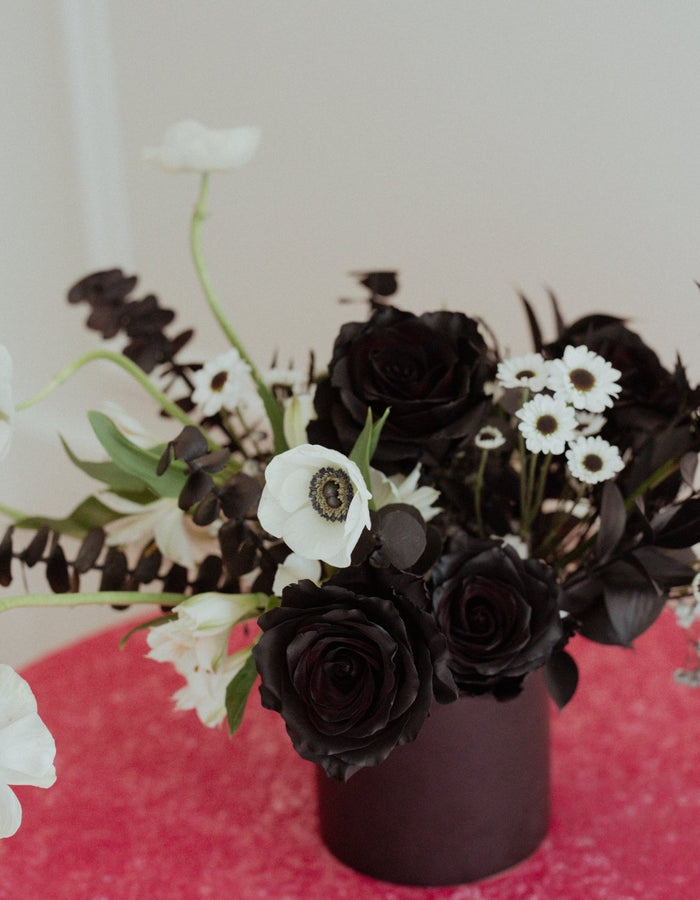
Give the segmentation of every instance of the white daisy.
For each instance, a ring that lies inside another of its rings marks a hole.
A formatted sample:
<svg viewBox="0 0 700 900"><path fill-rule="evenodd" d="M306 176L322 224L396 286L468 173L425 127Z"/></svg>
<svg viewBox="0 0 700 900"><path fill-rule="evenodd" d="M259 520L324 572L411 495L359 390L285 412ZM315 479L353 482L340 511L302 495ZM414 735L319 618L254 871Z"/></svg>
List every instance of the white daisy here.
<svg viewBox="0 0 700 900"><path fill-rule="evenodd" d="M427 485L418 485L421 472L421 465L417 464L409 475L394 474L390 476L370 467L370 480L375 508L379 509L393 503L403 503L412 506L418 510L426 523L443 510L433 504L441 497L439 491Z"/></svg>
<svg viewBox="0 0 700 900"><path fill-rule="evenodd" d="M228 411L250 404L252 397L257 396L256 388L250 373L250 367L241 357L236 348L232 348L204 364L204 366L193 374L192 378L194 389L192 396L193 402L200 407L204 416L211 416L224 409Z"/></svg>
<svg viewBox="0 0 700 900"><path fill-rule="evenodd" d="M491 450L496 449L504 445L506 440L504 434L497 426L489 425L485 425L479 430L474 439L475 446L480 449L485 450Z"/></svg>
<svg viewBox="0 0 700 900"><path fill-rule="evenodd" d="M291 550L309 559L316 559L341 568L350 565L352 552L364 528L370 526L369 503L371 497L358 466L342 454L319 445L303 444L275 456L268 465L265 474L265 485L259 502L258 517L261 526L269 533L284 540Z"/></svg>
<svg viewBox="0 0 700 900"><path fill-rule="evenodd" d="M548 381L550 363L538 353L530 353L499 362L496 374L497 381L505 388L527 388L535 393L544 389Z"/></svg>
<svg viewBox="0 0 700 900"><path fill-rule="evenodd" d="M570 345L565 348L562 358L551 361L549 387L578 410L584 410L594 413L600 413L613 405L613 399L619 395L621 387L617 382L621 373L606 360L583 345L575 347Z"/></svg>
<svg viewBox="0 0 700 900"><path fill-rule="evenodd" d="M576 411L577 429L578 436L591 436L599 434L606 423L606 417L599 413L594 413L583 410Z"/></svg>
<svg viewBox="0 0 700 900"><path fill-rule="evenodd" d="M0 664L0 838L10 837L19 829L22 815L20 803L9 785L29 785L45 788L51 787L56 779L54 762L56 750L54 739L38 714L36 700L28 683L8 665Z"/></svg>
<svg viewBox="0 0 700 900"><path fill-rule="evenodd" d="M563 453L566 445L575 435L576 421L574 410L560 399L543 394L538 394L524 405L515 415L522 420L518 427L525 440L527 449L534 453L543 452L557 455Z"/></svg>
<svg viewBox="0 0 700 900"><path fill-rule="evenodd" d="M576 438L571 444L566 452L566 460L571 473L576 478L585 483L593 484L608 480L625 467L621 457L618 448L598 436Z"/></svg>
<svg viewBox="0 0 700 900"><path fill-rule="evenodd" d="M250 161L257 149L260 139L260 131L257 127L247 126L230 129L211 129L193 120L184 120L170 127L165 133L161 146L144 149L143 158L158 165L167 171L174 172L202 172L221 171L241 166Z"/></svg>

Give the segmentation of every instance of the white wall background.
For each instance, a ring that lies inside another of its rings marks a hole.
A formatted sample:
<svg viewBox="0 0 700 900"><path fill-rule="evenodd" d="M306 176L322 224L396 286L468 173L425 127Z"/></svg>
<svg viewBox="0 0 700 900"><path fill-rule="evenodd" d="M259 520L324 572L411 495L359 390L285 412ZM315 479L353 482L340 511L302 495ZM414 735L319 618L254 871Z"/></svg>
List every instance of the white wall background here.
<svg viewBox="0 0 700 900"><path fill-rule="evenodd" d="M403 287L396 301L415 311L444 305L486 318L514 352L529 346L516 291L522 288L547 314L546 286L554 288L569 318L598 309L629 317L671 365L678 348L695 379L700 378L700 213L700 6L693 0L519 0L382 0L258 0L254 3L201 0L4 0L2 175L3 179L1 340L15 358L17 400L27 398L70 359L98 343L82 326L84 312L64 304L65 289L96 266L119 265L142 275L142 286L180 310L180 325L198 327L197 353L214 354L225 346L208 317L188 260L187 227L197 185L196 176L169 176L140 163L141 147L157 143L168 124L192 116L212 126L260 124L264 143L251 166L215 178L205 241L213 279L239 334L262 366L276 349L301 361L312 346L323 363L339 325L359 308L337 305L336 298L354 293L349 270L399 268ZM87 486L63 459L55 435L59 429L81 449L88 441L82 412L108 398L120 399L137 415L146 414L141 395L109 369L96 366L19 418L12 451L0 470L0 499L29 511L64 512ZM0 658L17 665L85 630L118 620L115 613L58 610L11 612L0 620Z"/></svg>

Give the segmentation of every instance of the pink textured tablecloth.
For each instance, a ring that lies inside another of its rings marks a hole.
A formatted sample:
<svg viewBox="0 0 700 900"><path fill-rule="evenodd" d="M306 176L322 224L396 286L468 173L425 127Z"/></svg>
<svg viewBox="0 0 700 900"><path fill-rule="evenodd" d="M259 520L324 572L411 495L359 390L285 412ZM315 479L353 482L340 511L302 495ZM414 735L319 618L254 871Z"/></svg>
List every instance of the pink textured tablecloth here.
<svg viewBox="0 0 700 900"><path fill-rule="evenodd" d="M510 872L478 884L436 889L391 886L356 874L336 861L319 841L313 789L313 767L292 752L279 717L259 707L256 689L239 734L231 742L224 729L204 730L192 713L173 712L169 697L181 682L169 666L144 659L144 635L136 634L121 652L118 647L124 624L40 661L26 670L42 715L57 740L57 784L49 790L18 788L25 819L16 837L0 842L0 897L142 900L189 898L261 898L435 900L497 900L504 898L581 898L695 900L700 894L700 692L675 686L670 675L683 654L683 640L668 614L630 652L576 641L573 650L581 669L581 690L562 714L553 713L553 812L551 830L538 852Z"/></svg>

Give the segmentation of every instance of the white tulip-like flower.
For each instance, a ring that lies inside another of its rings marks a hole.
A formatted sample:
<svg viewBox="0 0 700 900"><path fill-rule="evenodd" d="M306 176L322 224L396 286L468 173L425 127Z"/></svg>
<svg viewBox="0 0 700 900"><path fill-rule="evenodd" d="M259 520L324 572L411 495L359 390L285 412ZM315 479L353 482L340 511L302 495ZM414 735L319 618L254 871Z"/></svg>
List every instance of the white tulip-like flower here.
<svg viewBox="0 0 700 900"><path fill-rule="evenodd" d="M537 394L534 398L526 403L515 414L521 421L518 427L524 438L528 451L535 453L541 452L556 454L562 454L568 441L573 439L577 423L573 409L560 399L543 394Z"/></svg>
<svg viewBox="0 0 700 900"><path fill-rule="evenodd" d="M617 397L621 391L621 387L617 382L621 375L608 361L583 345L574 347L570 345L565 348L562 358L551 361L550 370L549 387L567 402L572 403L577 410L583 410L594 413L601 413L607 408L613 406L613 398Z"/></svg>
<svg viewBox="0 0 700 900"><path fill-rule="evenodd" d="M144 546L151 540L155 540L156 544L165 557L189 570L216 547L214 526L205 527L196 525L178 506L177 498L163 497L146 504L140 504L107 492L99 497L103 503L116 512L123 513L122 517L106 524L107 543L111 546L131 545Z"/></svg>
<svg viewBox="0 0 700 900"><path fill-rule="evenodd" d="M421 466L419 462L408 475L396 474L390 476L370 467L370 478L375 509L379 509L393 503L403 503L415 507L420 513L425 522L429 521L442 511L440 507L433 506L440 496L439 491L427 485L418 485L421 472Z"/></svg>
<svg viewBox="0 0 700 900"><path fill-rule="evenodd" d="M5 457L9 449L13 430L15 409L14 408L12 389L12 378L13 368L11 356L5 346L0 345L0 461Z"/></svg>
<svg viewBox="0 0 700 900"><path fill-rule="evenodd" d="M350 566L351 554L364 528L370 526L369 503L371 495L356 464L339 452L317 445L303 444L275 456L268 465L265 474L266 482L259 502L258 517L261 525L269 534L282 538L291 550L309 559L316 559L341 568Z"/></svg>
<svg viewBox="0 0 700 900"><path fill-rule="evenodd" d="M548 383L550 363L538 353L530 353L502 361L497 366L496 379L503 388L527 388L534 393L542 391Z"/></svg>
<svg viewBox="0 0 700 900"><path fill-rule="evenodd" d="M198 405L205 416L211 416L224 409L230 412L242 407L248 409L255 404L258 397L249 366L234 347L229 350L204 364L202 368L193 373L192 378L194 389L192 396L193 402Z"/></svg>
<svg viewBox="0 0 700 900"><path fill-rule="evenodd" d="M210 727L220 724L225 715L225 701L227 685L244 665L251 648L227 656L228 643L233 625L257 613L255 595L231 595L214 592L208 592L189 597L174 608L178 618L149 629L147 640L150 650L146 657L159 662L170 662L187 683L173 695L177 709L194 710L203 724Z"/></svg>
<svg viewBox="0 0 700 900"><path fill-rule="evenodd" d="M20 803L9 785L29 785L45 788L49 787L57 780L54 762L56 750L54 739L38 714L36 700L27 682L8 665L0 664L0 837L10 837L19 829L22 815Z"/></svg>
<svg viewBox="0 0 700 900"><path fill-rule="evenodd" d="M316 416L313 401L313 394L305 393L292 396L285 400L283 414L283 431L288 447L292 448L308 442L307 427L309 423Z"/></svg>
<svg viewBox="0 0 700 900"><path fill-rule="evenodd" d="M290 553L277 568L272 588L272 593L280 597L284 588L301 580L308 579L318 584L322 575L321 563L317 560L310 560L295 553Z"/></svg>
<svg viewBox="0 0 700 900"><path fill-rule="evenodd" d="M260 130L252 125L228 129L213 129L193 120L184 120L166 129L161 146L144 149L143 159L154 163L171 172L204 172L223 171L244 165L252 159L260 142Z"/></svg>
<svg viewBox="0 0 700 900"><path fill-rule="evenodd" d="M579 438L571 442L566 454L566 461L572 475L580 481L590 484L594 484L611 479L616 474L624 468L624 463L617 448L604 439L597 436Z"/></svg>

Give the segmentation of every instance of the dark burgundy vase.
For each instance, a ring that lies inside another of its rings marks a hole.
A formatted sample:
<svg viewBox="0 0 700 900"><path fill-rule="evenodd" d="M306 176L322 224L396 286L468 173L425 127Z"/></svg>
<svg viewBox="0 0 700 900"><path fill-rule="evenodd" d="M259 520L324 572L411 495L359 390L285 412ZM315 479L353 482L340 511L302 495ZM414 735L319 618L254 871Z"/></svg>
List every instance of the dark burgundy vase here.
<svg viewBox="0 0 700 900"><path fill-rule="evenodd" d="M521 696L502 703L490 697L461 698L448 706L436 705L415 742L396 748L382 765L360 770L345 783L333 781L318 768L318 793L322 839L333 854L341 861L360 872L381 880L412 885L443 885L474 881L510 868L534 852L546 834L549 820L549 700L540 671L527 678Z"/></svg>

